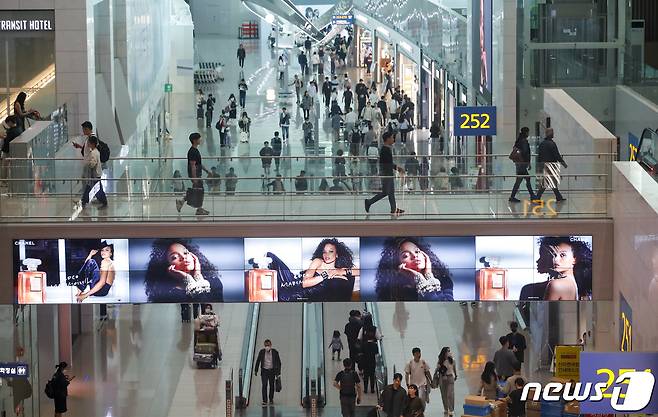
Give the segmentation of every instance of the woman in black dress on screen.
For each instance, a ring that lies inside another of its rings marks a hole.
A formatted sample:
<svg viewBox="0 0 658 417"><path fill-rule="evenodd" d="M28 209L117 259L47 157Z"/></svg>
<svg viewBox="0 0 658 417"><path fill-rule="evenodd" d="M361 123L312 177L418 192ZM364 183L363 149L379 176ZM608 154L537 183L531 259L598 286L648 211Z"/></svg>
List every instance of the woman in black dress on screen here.
<svg viewBox="0 0 658 417"><path fill-rule="evenodd" d="M334 238L322 239L316 248L311 258L311 263L303 274L302 287L309 300L314 301L351 301L355 280L359 270L355 269L352 251L342 242Z"/></svg>

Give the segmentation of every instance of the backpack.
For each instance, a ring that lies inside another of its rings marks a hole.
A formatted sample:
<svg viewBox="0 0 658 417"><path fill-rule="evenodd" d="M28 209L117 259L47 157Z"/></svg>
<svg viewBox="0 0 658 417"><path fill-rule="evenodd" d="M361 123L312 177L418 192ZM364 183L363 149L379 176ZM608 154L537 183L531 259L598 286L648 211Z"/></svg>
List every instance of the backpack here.
<svg viewBox="0 0 658 417"><path fill-rule="evenodd" d="M99 139L98 140L97 148L98 150L100 155L100 159L101 163L105 163L109 160L110 156L110 149L108 145L104 142Z"/></svg>
<svg viewBox="0 0 658 417"><path fill-rule="evenodd" d="M343 371L343 374L340 380L340 395L345 396L352 396L356 395L356 372L352 370L348 371Z"/></svg>
<svg viewBox="0 0 658 417"><path fill-rule="evenodd" d="M53 399L55 394L54 384L54 379L50 379L46 384L44 391L45 394L48 398Z"/></svg>

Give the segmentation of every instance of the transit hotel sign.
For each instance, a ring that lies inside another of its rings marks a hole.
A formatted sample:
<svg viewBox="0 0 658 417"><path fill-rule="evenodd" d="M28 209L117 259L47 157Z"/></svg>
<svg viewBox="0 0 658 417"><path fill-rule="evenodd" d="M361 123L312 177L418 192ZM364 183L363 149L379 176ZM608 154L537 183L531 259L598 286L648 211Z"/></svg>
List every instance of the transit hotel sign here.
<svg viewBox="0 0 658 417"><path fill-rule="evenodd" d="M32 32L55 31L55 18L53 10L0 10L0 33L5 32Z"/></svg>

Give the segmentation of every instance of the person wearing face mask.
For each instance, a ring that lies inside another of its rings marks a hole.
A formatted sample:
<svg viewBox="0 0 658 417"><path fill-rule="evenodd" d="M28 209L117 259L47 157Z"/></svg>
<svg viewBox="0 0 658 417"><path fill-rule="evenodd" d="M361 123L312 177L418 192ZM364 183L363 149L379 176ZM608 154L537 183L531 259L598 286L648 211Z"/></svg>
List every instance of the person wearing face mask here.
<svg viewBox="0 0 658 417"><path fill-rule="evenodd" d="M262 405L264 406L268 404L272 405L275 391L275 382L276 378L280 378L282 365L278 351L272 348L272 343L268 338L264 342L264 348L259 351L254 369L254 375L258 376L259 368L261 372L262 396Z"/></svg>
<svg viewBox="0 0 658 417"><path fill-rule="evenodd" d="M559 191L558 187L561 179L560 172L560 164L566 169L568 166L561 155L557 146L553 139L554 137L554 132L552 128L546 128L546 138L540 144L538 150L538 163L543 169L543 179L536 196L536 200L540 200L546 188L551 188L554 193L557 202L562 202L566 200Z"/></svg>
<svg viewBox="0 0 658 417"><path fill-rule="evenodd" d="M457 378L456 365L451 351L449 347L443 347L440 353L434 375L434 379L438 376L438 384L440 389L444 410L444 415L449 416L454 416L454 383Z"/></svg>
<svg viewBox="0 0 658 417"><path fill-rule="evenodd" d="M527 347L525 338L522 334L518 332L518 322L510 322L510 328L511 332L507 336L510 343L510 347L515 354L517 360L521 365L524 361L524 352Z"/></svg>

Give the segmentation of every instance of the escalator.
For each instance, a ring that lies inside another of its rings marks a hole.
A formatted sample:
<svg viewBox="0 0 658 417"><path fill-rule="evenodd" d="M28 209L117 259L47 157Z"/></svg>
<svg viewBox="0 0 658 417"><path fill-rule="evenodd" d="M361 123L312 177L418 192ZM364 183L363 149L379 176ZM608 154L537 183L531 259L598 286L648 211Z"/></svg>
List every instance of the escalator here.
<svg viewBox="0 0 658 417"><path fill-rule="evenodd" d="M641 136L638 141L637 148L631 150L630 159L631 161L635 160L650 174L655 178L658 176L658 133L654 130L650 128L645 128L643 131Z"/></svg>

